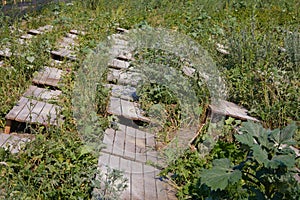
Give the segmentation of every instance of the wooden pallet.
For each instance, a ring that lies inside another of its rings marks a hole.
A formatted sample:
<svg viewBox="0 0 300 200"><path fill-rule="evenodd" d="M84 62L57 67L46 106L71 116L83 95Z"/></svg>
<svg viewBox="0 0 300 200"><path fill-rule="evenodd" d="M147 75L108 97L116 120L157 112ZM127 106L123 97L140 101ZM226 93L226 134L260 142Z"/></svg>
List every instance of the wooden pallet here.
<svg viewBox="0 0 300 200"><path fill-rule="evenodd" d="M6 47L2 49L0 49L0 59L1 57L4 58L10 58L12 55L12 53L10 49Z"/></svg>
<svg viewBox="0 0 300 200"><path fill-rule="evenodd" d="M59 120L61 122L61 118L59 114L61 110L59 106L31 99L22 96L16 106L15 105L11 111L5 116L6 120L5 133L8 134L10 133L11 127L13 121L24 123L38 124L47 125L57 125Z"/></svg>
<svg viewBox="0 0 300 200"><path fill-rule="evenodd" d="M34 99L43 100L45 101L58 99L59 95L61 95L62 91L58 90L53 90L42 88L40 88L36 86L31 85L26 91L23 95L23 96L28 98L30 99Z"/></svg>
<svg viewBox="0 0 300 200"><path fill-rule="evenodd" d="M51 51L51 54L53 59L62 60L66 59L69 60L75 61L76 59L75 53L73 51L66 49L62 48L60 49Z"/></svg>
<svg viewBox="0 0 300 200"><path fill-rule="evenodd" d="M32 82L37 85L43 85L55 87L58 87L59 82L62 75L63 71L56 68L46 67L45 67L36 74L38 75L35 75Z"/></svg>
<svg viewBox="0 0 300 200"><path fill-rule="evenodd" d="M107 81L112 82L117 84L126 85L137 86L138 84L142 79L141 74L137 72L131 71L123 71L114 69L110 69L108 70Z"/></svg>
<svg viewBox="0 0 300 200"><path fill-rule="evenodd" d="M237 105L231 102L225 101L226 100L222 100L213 105L209 105L209 107L211 111L211 115L218 114L218 115L231 116L231 117L240 119L245 120L249 120L257 122L259 122L259 120L255 118L248 115L248 110Z"/></svg>
<svg viewBox="0 0 300 200"><path fill-rule="evenodd" d="M117 59L114 59L108 63L108 65L110 68L119 69L127 69L130 65L130 63L129 62Z"/></svg>
<svg viewBox="0 0 300 200"><path fill-rule="evenodd" d="M111 94L114 98L115 97L130 101L137 101L138 99L138 97L136 93L136 88L129 86L118 85L112 84L107 84L106 87L111 89Z"/></svg>
<svg viewBox="0 0 300 200"><path fill-rule="evenodd" d="M83 31L81 31L73 29L69 31L71 32L69 33L77 35L82 35L83 36L87 34Z"/></svg>
<svg viewBox="0 0 300 200"><path fill-rule="evenodd" d="M125 118L133 120L137 120L145 122L150 122L150 120L148 117L144 116L144 112L139 108L139 104L135 102L131 102L123 99L111 96L107 111L110 114L118 116L121 116Z"/></svg>

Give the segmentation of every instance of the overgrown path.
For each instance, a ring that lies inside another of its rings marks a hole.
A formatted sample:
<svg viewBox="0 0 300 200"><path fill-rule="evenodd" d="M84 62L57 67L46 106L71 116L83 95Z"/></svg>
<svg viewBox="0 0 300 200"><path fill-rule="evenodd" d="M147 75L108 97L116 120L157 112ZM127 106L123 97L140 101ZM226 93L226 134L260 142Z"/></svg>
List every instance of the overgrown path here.
<svg viewBox="0 0 300 200"><path fill-rule="evenodd" d="M114 128L109 128L105 131L104 142L107 147L103 149L99 158L99 165L104 175L103 179L110 179L104 174L110 169L119 170L123 172L128 181L128 186L125 191L121 194L121 199L176 199L174 190L163 178L159 176L160 169L159 168L163 163L160 158L160 154L157 150L157 144L155 133L140 128L138 124L148 123L152 121L144 113L140 108L136 91L139 73L129 70L130 63L133 59L133 53L126 48L128 43L124 34L128 30L118 29L119 33L111 36L115 44L110 51L115 57L106 65L108 66L107 87L111 89L107 112L110 114L118 117L119 121ZM63 75L67 73L68 63L76 60L76 55L74 48L78 43L77 38L86 33L76 30L70 30L59 42L56 49L51 52L51 66L44 67L34 75L31 86L25 92L17 103L6 116L7 124L6 122L5 133L9 133L14 129L21 124L40 125L58 125L63 123L63 116L61 116L61 105L57 105L57 100L61 93L61 83ZM227 115L243 119L257 120L247 115L247 110L241 108L236 105L229 102L224 101L217 107L210 106L211 113ZM11 148L11 152L17 152L21 143L29 141L32 137L25 136L25 138L15 135L10 136L1 134L0 141L0 147L8 144L12 144L16 146ZM20 44L24 45L40 35L52 30L52 26L47 25L34 30L30 30L19 38ZM183 134L178 134L178 140L183 148L187 147L196 134L197 130L190 131L189 135L185 129ZM4 57L19 56L13 54L8 47L0 51L0 57ZM195 70L188 67L183 67L183 73L187 76L192 76Z"/></svg>
<svg viewBox="0 0 300 200"><path fill-rule="evenodd" d="M127 70L132 59L132 54L126 48L127 41L122 34L116 34L110 37L114 40L114 44L112 51L115 57L108 65L109 71L107 79L111 84L106 85L112 89L107 112L111 114L119 117L119 122L114 129L110 128L105 131L104 143L107 147L102 150L102 154L99 158L99 162L102 172L106 172L109 169L113 169L123 171L125 177L128 181L128 188L121 194L121 199L175 199L174 193L159 174L160 170L154 166L159 162L159 155L156 148L155 134L146 132L138 128L134 121L138 121L146 123L151 120L143 115L136 97L136 88L137 80ZM119 29L120 32L124 32L127 30Z"/></svg>

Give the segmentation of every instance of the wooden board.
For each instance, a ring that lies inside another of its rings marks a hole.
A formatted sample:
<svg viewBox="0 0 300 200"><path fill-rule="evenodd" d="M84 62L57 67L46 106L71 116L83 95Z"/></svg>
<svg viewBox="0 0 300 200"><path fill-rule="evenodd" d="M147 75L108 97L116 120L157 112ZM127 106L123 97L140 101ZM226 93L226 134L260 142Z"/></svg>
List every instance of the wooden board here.
<svg viewBox="0 0 300 200"><path fill-rule="evenodd" d="M109 68L108 73L107 80L114 83L124 85L137 86L140 81L142 80L141 74L137 73L138 72L128 71L123 71Z"/></svg>
<svg viewBox="0 0 300 200"><path fill-rule="evenodd" d="M20 100L6 116L5 119L20 122L24 122L41 124L46 125L51 124L55 125L59 117L60 119L59 113L61 109L60 107L55 105L43 102L30 99L23 97L22 96Z"/></svg>
<svg viewBox="0 0 300 200"><path fill-rule="evenodd" d="M231 117L240 119L245 120L249 120L258 122L259 120L248 115L248 110L237 105L231 102L225 101L226 100L222 100L217 103L218 104L213 105L209 105L210 111L211 109L212 114L217 113L215 114L220 114L226 116L231 116Z"/></svg>
<svg viewBox="0 0 300 200"><path fill-rule="evenodd" d="M196 70L195 69L190 67L184 66L182 69L183 73L188 76L190 77L194 77L193 76Z"/></svg>
<svg viewBox="0 0 300 200"><path fill-rule="evenodd" d="M48 100L54 99L58 99L58 97L62 92L59 90L53 90L42 88L40 88L36 86L31 85L25 92L23 95L25 97L37 99Z"/></svg>
<svg viewBox="0 0 300 200"><path fill-rule="evenodd" d="M78 35L70 33L68 33L65 35L69 38L76 39L78 38Z"/></svg>
<svg viewBox="0 0 300 200"><path fill-rule="evenodd" d="M108 63L108 66L112 68L119 69L127 69L130 65L130 63L129 62L117 59L114 59Z"/></svg>
<svg viewBox="0 0 300 200"><path fill-rule="evenodd" d="M5 47L6 48L0 49L0 57L7 58L11 57L12 55L12 53L10 49Z"/></svg>
<svg viewBox="0 0 300 200"><path fill-rule="evenodd" d="M52 30L53 28L53 26L51 25L44 25L46 26L39 27L37 30L41 32L47 32Z"/></svg>
<svg viewBox="0 0 300 200"><path fill-rule="evenodd" d="M61 78L63 71L56 68L46 67L45 67L37 73L34 77L32 82L35 84L40 85L45 85L54 87L58 87L58 84Z"/></svg>
<svg viewBox="0 0 300 200"><path fill-rule="evenodd" d="M22 39L30 39L34 37L32 34L25 34L19 37Z"/></svg>
<svg viewBox="0 0 300 200"><path fill-rule="evenodd" d="M74 61L75 59L76 61L76 57L74 52L70 50L62 48L60 49L51 51L51 54L53 59L62 60L66 59Z"/></svg>
<svg viewBox="0 0 300 200"><path fill-rule="evenodd" d="M113 114L113 115L125 117L125 118L133 120L138 120L146 122L150 122L150 119L145 116L141 115L143 114L143 111L139 108L139 104L134 102L132 102L118 98L111 96L107 111L109 114Z"/></svg>
<svg viewBox="0 0 300 200"><path fill-rule="evenodd" d="M74 46L78 46L78 43L75 42L74 39L67 37L63 37L59 44L60 47L64 48L68 47L70 48Z"/></svg>
<svg viewBox="0 0 300 200"><path fill-rule="evenodd" d="M105 86L111 89L111 94L113 97L117 97L123 99L131 101L137 101L138 99L138 97L136 93L136 89L135 87L120 85L110 84L108 84Z"/></svg>
<svg viewBox="0 0 300 200"><path fill-rule="evenodd" d="M110 54L111 52L112 56L120 60L129 61L134 60L134 58L132 54L133 53L129 53L131 52L125 49L121 49L116 46L114 46L110 49Z"/></svg>
<svg viewBox="0 0 300 200"><path fill-rule="evenodd" d="M83 36L87 34L83 31L81 31L73 29L71 30L70 31L71 34L79 35L83 35Z"/></svg>
<svg viewBox="0 0 300 200"><path fill-rule="evenodd" d="M120 33L128 33L129 31L129 30L122 28L118 27L117 29L116 27L116 31Z"/></svg>
<svg viewBox="0 0 300 200"><path fill-rule="evenodd" d="M38 35L42 34L42 32L35 29L32 29L30 30L26 33L33 35Z"/></svg>

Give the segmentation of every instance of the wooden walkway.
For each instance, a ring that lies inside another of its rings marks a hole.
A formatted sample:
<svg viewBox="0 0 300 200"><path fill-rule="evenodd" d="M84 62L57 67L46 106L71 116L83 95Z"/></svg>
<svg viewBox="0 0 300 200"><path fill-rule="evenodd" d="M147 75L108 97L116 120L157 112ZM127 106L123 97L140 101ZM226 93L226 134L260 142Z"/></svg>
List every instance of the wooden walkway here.
<svg viewBox="0 0 300 200"><path fill-rule="evenodd" d="M138 200L145 199L176 199L170 186L158 175L160 170L154 166L159 163L159 154L156 150L156 143L154 134L149 133L139 129L131 124L123 124L121 122L117 124L118 130L110 128L105 131L104 142L106 148L102 150L102 154L99 158L99 167L104 173L109 168L123 171L124 175L128 180L128 188L121 194L121 199L134 199ZM130 121L131 120L146 122L150 122L149 118L145 116L139 105L135 87L138 83L140 75L136 72L128 70L130 66L130 61L133 60L132 55L125 47L127 42L122 34L115 34L109 38L114 40L114 44L111 53L115 58L108 63L109 73L107 79L110 83L105 86L111 89L111 95L107 110L108 113ZM127 30L119 28L118 32L126 32ZM154 164L153 166L148 163Z"/></svg>
<svg viewBox="0 0 300 200"><path fill-rule="evenodd" d="M62 92L59 90L60 84L61 79L65 71L54 67L48 67L46 66L36 73L32 81L33 85L28 88L14 107L10 111L6 116L6 120L5 133L7 134L11 132L11 127L16 123L25 123L43 125L57 125L63 122L63 116L60 115L61 111L61 107L55 104ZM69 50L72 46L76 45L76 40L81 31L71 30L59 43L60 48L56 51L51 51L54 63L60 63L60 61L65 59L72 60L76 59L73 51ZM30 40L38 35L43 34L53 29L53 26L47 25L34 30L29 30L26 34L21 36L21 39L26 40Z"/></svg>

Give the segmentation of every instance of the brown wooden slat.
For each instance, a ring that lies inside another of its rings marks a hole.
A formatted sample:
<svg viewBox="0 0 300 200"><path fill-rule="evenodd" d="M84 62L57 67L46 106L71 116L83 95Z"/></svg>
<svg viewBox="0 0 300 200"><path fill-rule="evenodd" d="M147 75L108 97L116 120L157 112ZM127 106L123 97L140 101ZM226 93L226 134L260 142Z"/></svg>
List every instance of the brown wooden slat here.
<svg viewBox="0 0 300 200"><path fill-rule="evenodd" d="M120 116L122 113L121 107L121 103L120 98L110 97L110 101L109 106L107 110L107 112L111 114Z"/></svg>
<svg viewBox="0 0 300 200"><path fill-rule="evenodd" d="M75 30L74 29L70 30L71 35L72 34L79 35L83 35L87 34L83 31Z"/></svg>
<svg viewBox="0 0 300 200"><path fill-rule="evenodd" d="M137 116L135 107L133 102L131 102L124 100L121 99L121 104L122 116L124 116L124 117L129 119L138 120L138 116Z"/></svg>
<svg viewBox="0 0 300 200"><path fill-rule="evenodd" d="M29 86L29 87L25 92L23 95L25 97L31 97L35 96L35 91L37 88L37 86L34 86L33 85Z"/></svg>
<svg viewBox="0 0 300 200"><path fill-rule="evenodd" d="M35 105L34 107L29 114L25 120L25 122L27 122L36 123L37 121L37 119L46 103L44 102L38 101Z"/></svg>
<svg viewBox="0 0 300 200"><path fill-rule="evenodd" d="M108 63L108 66L112 68L119 69L126 69L128 68L130 64L129 62L117 59L113 59L112 61Z"/></svg>
<svg viewBox="0 0 300 200"><path fill-rule="evenodd" d="M29 116L30 112L31 114L34 107L37 103L37 101L35 100L29 100L23 108L16 117L15 120L15 121L22 122L26 122L27 116Z"/></svg>
<svg viewBox="0 0 300 200"><path fill-rule="evenodd" d="M165 182L164 184L164 182L160 180L159 173L158 171L155 171L156 180L156 184L157 198L158 200L163 199L168 199L167 192L167 186Z"/></svg>
<svg viewBox="0 0 300 200"><path fill-rule="evenodd" d="M48 117L50 114L50 112L52 108L55 105L46 103L44 107L43 108L43 109L38 117L37 116L36 122L41 124L46 125L48 124Z"/></svg>
<svg viewBox="0 0 300 200"><path fill-rule="evenodd" d="M34 83L39 84L45 84L45 79L47 79L50 73L50 68L46 67L45 67L41 69L35 77L34 75L33 81Z"/></svg>
<svg viewBox="0 0 300 200"><path fill-rule="evenodd" d="M143 199L157 199L156 185L155 180L155 173L154 175L155 168L152 167L147 165L144 165L144 176L145 194L145 198Z"/></svg>
<svg viewBox="0 0 300 200"><path fill-rule="evenodd" d="M114 141L113 150L113 154L121 156L123 156L124 152L125 137L125 133L126 127L123 125L119 124L119 128L116 132L115 134L116 134Z"/></svg>
<svg viewBox="0 0 300 200"><path fill-rule="evenodd" d="M131 193L132 199L138 200L139 199L150 199L152 200L152 198L146 198L145 195L145 188L149 187L149 185L145 185L148 183L144 183L143 171L143 167L142 163L134 162L132 162L132 169L131 180Z"/></svg>
<svg viewBox="0 0 300 200"><path fill-rule="evenodd" d="M38 35L42 34L42 32L34 29L29 30L27 33L33 35Z"/></svg>
<svg viewBox="0 0 300 200"><path fill-rule="evenodd" d="M21 97L21 98L18 102L16 106L15 105L11 111L10 109L10 111L6 116L5 118L10 120L14 120L16 117L23 109L27 103L29 99L24 97Z"/></svg>
<svg viewBox="0 0 300 200"><path fill-rule="evenodd" d="M124 190L126 191L123 191L120 197L120 199L125 200L129 200L131 199L130 195L131 197L131 163L133 163L129 160L128 160L121 158L120 163L120 168L124 173L123 172L124 178L127 178L128 180L127 185L129 186Z"/></svg>

